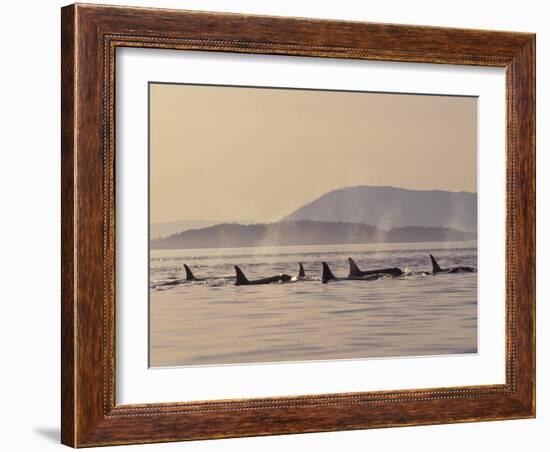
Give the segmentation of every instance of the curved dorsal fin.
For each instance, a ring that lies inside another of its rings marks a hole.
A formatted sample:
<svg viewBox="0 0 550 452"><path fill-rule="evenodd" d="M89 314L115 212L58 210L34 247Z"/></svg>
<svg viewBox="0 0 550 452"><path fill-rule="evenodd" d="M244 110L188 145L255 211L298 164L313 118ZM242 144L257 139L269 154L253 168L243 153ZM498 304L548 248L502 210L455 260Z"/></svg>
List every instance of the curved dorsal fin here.
<svg viewBox="0 0 550 452"><path fill-rule="evenodd" d="M196 279L196 278L189 267L185 264L184 263L184 268L186 272L186 280L189 281L195 281Z"/></svg>
<svg viewBox="0 0 550 452"><path fill-rule="evenodd" d="M432 269L434 274L441 271L441 268L434 257L431 254L429 255L431 260L432 265Z"/></svg>
<svg viewBox="0 0 550 452"><path fill-rule="evenodd" d="M299 271L298 276L301 278L305 277L305 273L304 268L302 264L303 263L299 263Z"/></svg>
<svg viewBox="0 0 550 452"><path fill-rule="evenodd" d="M235 264L234 268L236 272L236 281L235 285L244 285L249 284L249 281L244 274L240 268L236 265Z"/></svg>
<svg viewBox="0 0 550 452"><path fill-rule="evenodd" d="M356 264L354 260L350 257L348 258L349 264L349 276L362 276L362 273L358 266Z"/></svg>
<svg viewBox="0 0 550 452"><path fill-rule="evenodd" d="M333 279L336 279L332 272L331 271L327 263L326 262L322 262L323 269L322 276L322 282L325 283Z"/></svg>

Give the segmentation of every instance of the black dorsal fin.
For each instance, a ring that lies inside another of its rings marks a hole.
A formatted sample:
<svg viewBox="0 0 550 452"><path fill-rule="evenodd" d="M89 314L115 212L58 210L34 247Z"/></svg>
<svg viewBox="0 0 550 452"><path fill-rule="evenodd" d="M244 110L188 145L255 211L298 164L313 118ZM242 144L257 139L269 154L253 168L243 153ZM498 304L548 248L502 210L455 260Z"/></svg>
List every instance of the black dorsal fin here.
<svg viewBox="0 0 550 452"><path fill-rule="evenodd" d="M234 268L236 272L236 281L235 285L244 285L249 284L249 281L244 274L240 268L236 265L235 264Z"/></svg>
<svg viewBox="0 0 550 452"><path fill-rule="evenodd" d="M189 281L193 281L197 280L196 278L189 267L185 264L184 263L184 268L186 272L186 280Z"/></svg>
<svg viewBox="0 0 550 452"><path fill-rule="evenodd" d="M349 264L349 275L350 277L355 276L362 276L362 273L358 266L356 264L354 260L350 257L348 258Z"/></svg>
<svg viewBox="0 0 550 452"><path fill-rule="evenodd" d="M441 271L441 268L434 257L431 254L429 255L431 260L432 265L432 269L434 274Z"/></svg>
<svg viewBox="0 0 550 452"><path fill-rule="evenodd" d="M299 263L299 271L298 276L301 278L305 277L305 273L304 268L302 264L303 263Z"/></svg>
<svg viewBox="0 0 550 452"><path fill-rule="evenodd" d="M322 282L325 283L331 280L336 279L332 272L331 271L327 263L326 262L322 262L323 269L322 274Z"/></svg>

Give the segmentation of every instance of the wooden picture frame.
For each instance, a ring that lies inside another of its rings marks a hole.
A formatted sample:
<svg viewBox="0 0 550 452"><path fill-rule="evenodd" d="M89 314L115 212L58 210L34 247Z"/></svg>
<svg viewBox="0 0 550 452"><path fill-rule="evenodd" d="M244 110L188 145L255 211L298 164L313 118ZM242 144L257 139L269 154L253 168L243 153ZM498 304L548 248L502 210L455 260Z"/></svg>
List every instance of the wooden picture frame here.
<svg viewBox="0 0 550 452"><path fill-rule="evenodd" d="M290 18L75 4L62 8L62 374L62 443L76 447L359 429L396 426L527 418L535 417L535 38L534 34ZM459 387L253 399L118 406L115 402L115 145L114 122L115 50L120 46L356 59L503 67L506 71L506 383L502 385Z"/></svg>

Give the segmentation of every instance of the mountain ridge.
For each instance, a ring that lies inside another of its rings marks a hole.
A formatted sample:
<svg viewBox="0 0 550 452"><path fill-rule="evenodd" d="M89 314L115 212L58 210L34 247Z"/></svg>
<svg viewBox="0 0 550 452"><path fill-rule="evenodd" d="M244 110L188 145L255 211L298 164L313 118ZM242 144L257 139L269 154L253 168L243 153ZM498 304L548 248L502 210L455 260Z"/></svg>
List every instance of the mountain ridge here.
<svg viewBox="0 0 550 452"><path fill-rule="evenodd" d="M243 225L232 223L219 224L207 228L187 230L165 238L151 240L150 245L151 249L183 249L256 247L267 246L292 246L367 243L425 242L462 241L476 239L476 234L437 226L408 226L386 230L370 225L359 223L337 222L323 222L308 220L302 220L294 222L284 222Z"/></svg>
<svg viewBox="0 0 550 452"><path fill-rule="evenodd" d="M415 225L432 226L437 225L470 232L475 232L477 228L477 193L464 191L428 190L416 190L386 186L378 186L361 185L349 187L342 187L323 194L314 200L295 210L279 221L313 220L318 221L345 221L369 224L386 229L394 227L403 227L411 224Z"/></svg>
<svg viewBox="0 0 550 452"><path fill-rule="evenodd" d="M217 220L178 220L180 221L162 222L156 222L150 223L149 233L151 239L165 238L176 233L182 232L186 230L204 228L223 223L225 221ZM232 222L242 224L251 224L257 222L246 220L238 220Z"/></svg>

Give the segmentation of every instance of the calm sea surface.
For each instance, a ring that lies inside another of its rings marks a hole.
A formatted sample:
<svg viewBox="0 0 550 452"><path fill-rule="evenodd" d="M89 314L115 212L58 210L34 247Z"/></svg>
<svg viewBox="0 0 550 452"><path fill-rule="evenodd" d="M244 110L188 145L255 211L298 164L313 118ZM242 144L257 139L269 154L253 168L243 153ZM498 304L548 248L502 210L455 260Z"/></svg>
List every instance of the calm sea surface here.
<svg viewBox="0 0 550 452"><path fill-rule="evenodd" d="M437 243L342 245L291 247L151 251L150 268L150 363L151 367L296 361L477 353L477 273L426 275L432 271L428 253L434 254L442 267L464 265L477 267L477 247L475 242ZM321 284L321 261L327 261L336 277L345 277L348 273L348 256L353 258L362 270L380 267L396 266L406 271L406 276L372 281L339 281ZM282 273L297 276L299 261L304 264L307 280L294 282L252 286L234 286L234 264L239 265L250 280ZM159 284L185 277L184 263L190 266L196 277L206 280L165 286Z"/></svg>

